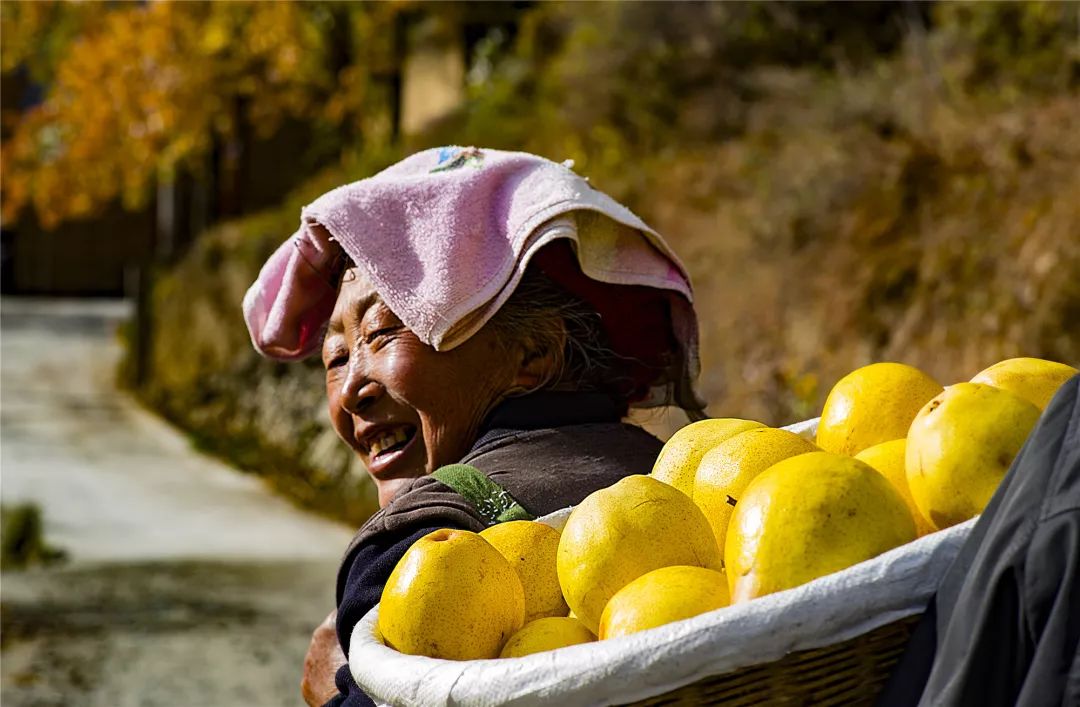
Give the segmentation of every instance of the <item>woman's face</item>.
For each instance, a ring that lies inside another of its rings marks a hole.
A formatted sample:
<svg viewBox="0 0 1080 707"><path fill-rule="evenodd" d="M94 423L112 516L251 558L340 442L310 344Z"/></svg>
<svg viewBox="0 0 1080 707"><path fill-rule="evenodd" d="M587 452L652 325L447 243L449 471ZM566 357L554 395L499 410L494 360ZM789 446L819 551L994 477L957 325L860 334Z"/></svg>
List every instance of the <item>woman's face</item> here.
<svg viewBox="0 0 1080 707"><path fill-rule="evenodd" d="M380 506L385 506L398 490L415 478L431 473L440 466L458 461L476 440L479 425L490 410L519 381L512 360L488 326L451 351L439 352L419 340L380 299L366 277L355 269L346 272L322 348L330 416L337 434L358 453L378 487Z"/></svg>

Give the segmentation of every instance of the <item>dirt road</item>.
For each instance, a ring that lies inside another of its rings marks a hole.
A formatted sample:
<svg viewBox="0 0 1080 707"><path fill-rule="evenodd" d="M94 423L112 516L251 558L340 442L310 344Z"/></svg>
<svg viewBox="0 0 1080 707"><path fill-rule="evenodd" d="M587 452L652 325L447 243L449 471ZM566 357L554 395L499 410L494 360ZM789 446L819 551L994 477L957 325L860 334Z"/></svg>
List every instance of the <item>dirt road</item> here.
<svg viewBox="0 0 1080 707"><path fill-rule="evenodd" d="M119 348L114 327L128 312L124 303L3 300L0 304L0 487L4 504L30 501L42 508L46 541L69 554L63 564L19 572L5 572L0 580L2 628L0 699L5 707L24 705L298 705L299 668L311 631L333 604L333 576L350 530L305 513L270 493L257 478L243 475L193 451L185 438L117 391L112 383Z"/></svg>

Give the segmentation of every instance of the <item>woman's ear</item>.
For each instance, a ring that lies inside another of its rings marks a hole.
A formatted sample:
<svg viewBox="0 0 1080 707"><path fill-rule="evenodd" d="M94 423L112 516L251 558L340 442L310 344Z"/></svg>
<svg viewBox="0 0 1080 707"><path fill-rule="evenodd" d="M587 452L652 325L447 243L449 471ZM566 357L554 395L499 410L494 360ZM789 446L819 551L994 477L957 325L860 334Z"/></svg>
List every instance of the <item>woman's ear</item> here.
<svg viewBox="0 0 1080 707"><path fill-rule="evenodd" d="M540 389L559 376L563 360L563 353L566 341L566 333L564 327L559 327L557 331L545 331L541 335L529 334L524 337L518 350L520 358L515 376L514 385L528 391Z"/></svg>

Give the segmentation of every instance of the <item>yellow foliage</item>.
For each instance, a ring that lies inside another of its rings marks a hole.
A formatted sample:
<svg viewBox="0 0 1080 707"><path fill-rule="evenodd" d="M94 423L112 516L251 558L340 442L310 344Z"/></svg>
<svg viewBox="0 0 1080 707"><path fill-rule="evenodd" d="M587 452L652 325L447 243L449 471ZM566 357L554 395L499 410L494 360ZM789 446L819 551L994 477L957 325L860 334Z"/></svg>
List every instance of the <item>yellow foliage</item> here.
<svg viewBox="0 0 1080 707"><path fill-rule="evenodd" d="M367 61L374 49L361 42L379 24L366 15L391 16L399 7L343 6L338 14L322 5L288 2L240 2L218 3L157 2L116 6L86 5L95 22L86 22L58 58L45 101L22 116L3 151L3 218L11 219L30 202L47 228L65 219L86 215L119 196L130 207L142 203L156 177L170 179L179 167L196 170L216 139L226 140L249 131L262 138L274 132L284 119L328 120L336 124L355 119L366 92L367 73L362 63L338 68L330 64L329 30L335 22L349 22L358 57ZM53 4L5 3L3 67L8 70L30 60L57 10Z"/></svg>

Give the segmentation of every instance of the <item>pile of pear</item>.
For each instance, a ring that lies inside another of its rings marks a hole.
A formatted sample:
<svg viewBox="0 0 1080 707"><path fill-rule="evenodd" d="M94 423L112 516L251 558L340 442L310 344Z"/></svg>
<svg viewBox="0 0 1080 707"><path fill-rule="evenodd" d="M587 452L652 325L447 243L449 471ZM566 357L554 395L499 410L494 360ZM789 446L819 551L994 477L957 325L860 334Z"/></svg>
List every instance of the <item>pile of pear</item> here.
<svg viewBox="0 0 1080 707"><path fill-rule="evenodd" d="M917 368L899 363L874 363L841 377L827 396L814 438L738 418L709 419L683 427L665 444L650 473L630 476L585 498L570 514L562 530L538 522L514 521L478 532L438 530L414 544L395 568L382 595L378 626L385 644L404 653L456 660L513 658L599 640L615 639L802 585L981 514L1054 393L1078 369L1048 360L1021 358L999 362L966 381L945 387Z"/></svg>
<svg viewBox="0 0 1080 707"><path fill-rule="evenodd" d="M862 460L881 472L905 498L921 535L961 523L981 514L1057 389L1078 372L1075 367L1036 358L1012 358L990 366L969 380L943 388L920 370L899 363L879 363L860 368L841 379L827 397L818 427L817 442L822 449Z"/></svg>

